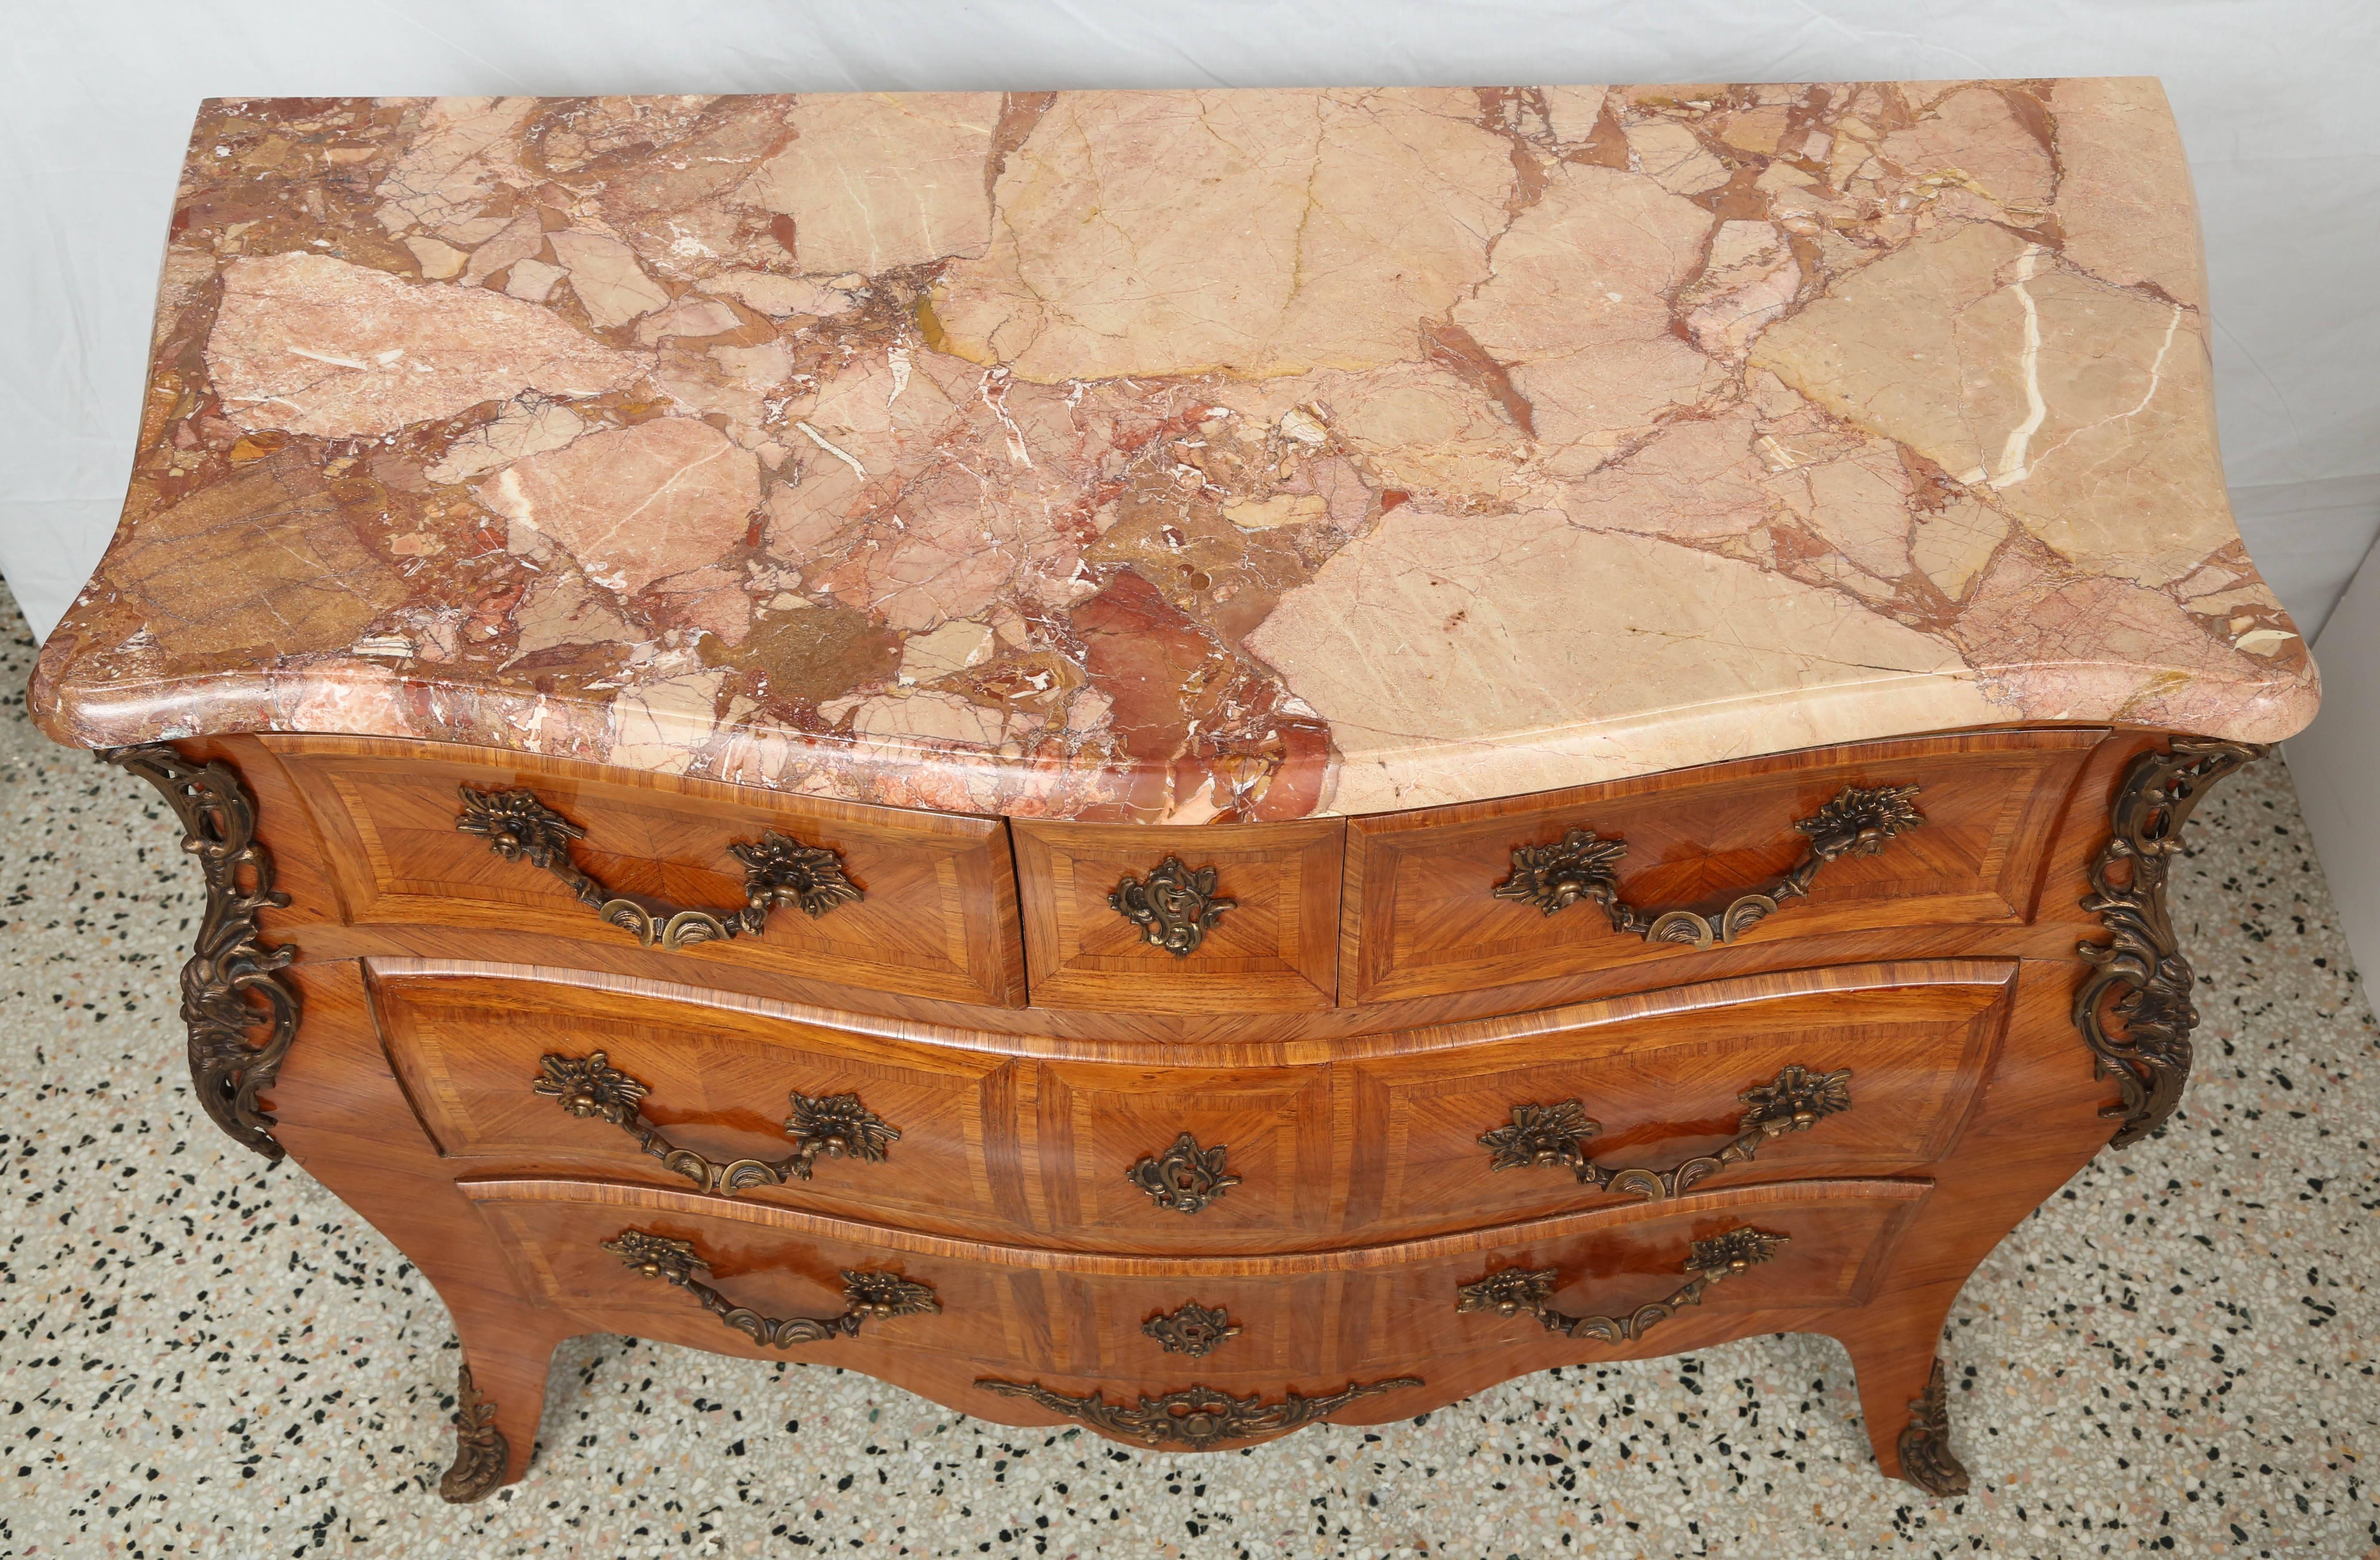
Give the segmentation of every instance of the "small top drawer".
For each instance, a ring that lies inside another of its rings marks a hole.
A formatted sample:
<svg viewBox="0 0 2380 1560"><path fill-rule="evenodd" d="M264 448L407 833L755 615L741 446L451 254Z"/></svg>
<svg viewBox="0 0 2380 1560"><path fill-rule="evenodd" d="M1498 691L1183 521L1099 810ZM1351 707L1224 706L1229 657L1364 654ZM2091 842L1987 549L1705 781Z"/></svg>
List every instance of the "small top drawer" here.
<svg viewBox="0 0 2380 1560"><path fill-rule="evenodd" d="M1023 984L1008 841L1001 820L904 811L554 760L354 737L266 737L314 813L346 923L533 932L578 943L651 947L687 965L682 979L699 984L703 961L898 993L1002 1006L1022 1005ZM743 918L755 877L780 889L764 918ZM463 937L446 947L468 957L473 945Z"/></svg>
<svg viewBox="0 0 2380 1560"><path fill-rule="evenodd" d="M1343 823L1335 820L1181 827L1014 822L1032 1004L1038 1007L1164 1013L1283 1012L1331 1007L1336 1000Z"/></svg>
<svg viewBox="0 0 2380 1560"><path fill-rule="evenodd" d="M2104 730L1996 731L1820 750L1553 793L1349 821L1341 1001L1352 1004L1428 996L1572 975L1682 956L1714 945L1925 925L1983 925L2030 920L2045 850L2077 775Z"/></svg>

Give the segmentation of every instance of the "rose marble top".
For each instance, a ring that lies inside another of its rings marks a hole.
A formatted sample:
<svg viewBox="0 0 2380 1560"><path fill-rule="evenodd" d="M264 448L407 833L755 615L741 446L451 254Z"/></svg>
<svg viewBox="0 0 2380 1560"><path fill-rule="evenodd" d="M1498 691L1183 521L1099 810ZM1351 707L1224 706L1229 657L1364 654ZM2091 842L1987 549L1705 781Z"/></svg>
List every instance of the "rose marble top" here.
<svg viewBox="0 0 2380 1560"><path fill-rule="evenodd" d="M2195 211L2174 122L2151 79L2015 82L681 98L211 101L198 119L166 250L139 457L120 531L40 660L32 702L52 735L87 746L255 729L456 740L938 810L1180 822L1351 813L1529 791L1825 742L2017 721L2113 721L2258 741L2295 732L2316 706L2313 665L2233 530L2216 454Z"/></svg>

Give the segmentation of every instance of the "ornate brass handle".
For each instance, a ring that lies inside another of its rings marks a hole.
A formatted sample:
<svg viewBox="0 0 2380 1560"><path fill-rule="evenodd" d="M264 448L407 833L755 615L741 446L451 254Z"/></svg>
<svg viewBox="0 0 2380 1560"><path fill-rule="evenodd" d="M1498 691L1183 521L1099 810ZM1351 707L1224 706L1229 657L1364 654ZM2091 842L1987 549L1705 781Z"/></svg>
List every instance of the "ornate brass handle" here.
<svg viewBox="0 0 2380 1560"><path fill-rule="evenodd" d="M609 1065L607 1054L600 1050L579 1058L552 1053L540 1058L541 1074L532 1083L534 1093L556 1099L562 1109L575 1116L605 1120L624 1129L648 1153L705 1190L730 1196L757 1186L783 1185L790 1178L810 1179L820 1155L880 1164L902 1132L867 1110L854 1093L814 1098L793 1091L784 1130L795 1145L795 1153L778 1162L747 1158L722 1164L674 1144L641 1116L641 1101L650 1091L642 1082Z"/></svg>
<svg viewBox="0 0 2380 1560"><path fill-rule="evenodd" d="M1571 1169L1579 1181L1602 1189L1659 1200L1680 1196L1702 1179L1731 1164L1752 1161L1766 1141L1787 1133L1808 1130L1822 1117L1850 1109L1850 1068L1817 1074L1798 1065L1789 1065L1767 1084L1755 1086L1737 1096L1746 1108L1739 1118L1739 1136L1714 1154L1694 1157L1666 1172L1642 1167L1606 1168L1586 1158L1583 1145L1602 1130L1575 1098L1554 1104L1514 1104L1512 1122L1479 1136L1478 1142L1490 1150L1489 1170L1557 1165Z"/></svg>
<svg viewBox="0 0 2380 1560"><path fill-rule="evenodd" d="M1149 1196L1156 1206L1189 1215L1197 1213L1243 1180L1241 1176L1225 1172L1227 1146L1220 1144L1211 1149L1201 1148L1193 1134L1184 1130L1162 1155L1144 1155L1124 1172L1131 1182Z"/></svg>
<svg viewBox="0 0 2380 1560"><path fill-rule="evenodd" d="M569 843L586 837L586 832L524 788L480 790L466 785L457 787L463 805L455 827L488 839L492 852L507 861L524 860L552 874L604 920L633 932L643 945L672 950L761 932L772 907L796 907L814 919L865 895L844 876L837 853L770 830L756 842L735 841L727 849L745 864L747 898L744 907L713 910L697 908L654 911L614 893L572 860Z"/></svg>
<svg viewBox="0 0 2380 1560"><path fill-rule="evenodd" d="M1419 1378L1399 1378L1348 1385L1339 1393L1310 1399L1292 1391L1281 1402L1266 1404L1257 1394L1237 1399L1220 1389L1196 1385L1157 1396L1138 1395L1136 1406L1107 1402L1100 1388L1085 1396L1068 1396L1036 1383L1019 1383L986 1378L974 1383L978 1389L1026 1399L1118 1438L1154 1447L1178 1445L1202 1451L1226 1441L1276 1436L1324 1419L1359 1398L1426 1383Z"/></svg>
<svg viewBox="0 0 2380 1560"><path fill-rule="evenodd" d="M1127 920L1141 928L1144 942L1184 958L1194 952L1225 912L1237 908L1235 899L1217 896L1218 870L1211 865L1192 871L1177 857L1168 856L1144 881L1126 874L1109 896L1110 906Z"/></svg>
<svg viewBox="0 0 2380 1560"><path fill-rule="evenodd" d="M1524 1311L1536 1316L1547 1331L1614 1343L1637 1340L1654 1325L1671 1317L1683 1306L1698 1304L1709 1286L1769 1259L1789 1237L1742 1226L1709 1239L1693 1242L1683 1268L1691 1279L1662 1300L1643 1305L1626 1316L1572 1316L1552 1310L1547 1303L1559 1286L1559 1270L1510 1268L1490 1273L1472 1284L1458 1286L1456 1310L1459 1314L1490 1310L1508 1318Z"/></svg>
<svg viewBox="0 0 2380 1560"><path fill-rule="evenodd" d="M841 1270L846 1310L831 1318L771 1318L733 1303L717 1290L693 1275L709 1267L691 1243L633 1228L601 1245L635 1272L682 1287L725 1325L764 1346L780 1347L857 1335L867 1320L940 1312L941 1303L930 1286L877 1270Z"/></svg>
<svg viewBox="0 0 2380 1560"><path fill-rule="evenodd" d="M1730 942L1776 911L1784 900L1807 896L1812 882L1824 865L1846 855L1875 855L1892 838L1925 823L1912 803L1919 786L1908 785L1870 788L1846 787L1815 814L1791 824L1810 841L1803 860L1767 888L1739 896L1715 919L1680 908L1647 917L1620 898L1613 866L1628 848L1625 840L1601 838L1591 829L1571 828L1557 846L1514 847L1510 876L1492 889L1493 896L1534 905L1548 917L1584 899L1600 906L1615 932L1638 935L1648 943L1690 945L1699 949Z"/></svg>
<svg viewBox="0 0 2380 1560"><path fill-rule="evenodd" d="M1244 1331L1243 1325L1232 1322L1225 1308L1206 1308L1192 1300L1170 1312L1148 1318L1143 1324L1143 1335L1157 1340L1163 1351L1202 1357Z"/></svg>

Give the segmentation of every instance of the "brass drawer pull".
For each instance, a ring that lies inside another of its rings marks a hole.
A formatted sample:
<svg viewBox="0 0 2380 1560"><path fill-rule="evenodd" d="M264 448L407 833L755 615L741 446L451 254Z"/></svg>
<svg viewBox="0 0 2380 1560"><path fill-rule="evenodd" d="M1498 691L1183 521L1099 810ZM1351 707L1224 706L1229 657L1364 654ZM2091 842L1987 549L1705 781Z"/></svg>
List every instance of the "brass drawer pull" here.
<svg viewBox="0 0 2380 1560"><path fill-rule="evenodd" d="M1177 857L1168 856L1144 881L1126 874L1108 897L1111 908L1142 930L1143 942L1185 958L1196 949L1224 913L1237 907L1234 899L1217 896L1218 869L1210 865L1192 871Z"/></svg>
<svg viewBox="0 0 2380 1560"><path fill-rule="evenodd" d="M716 910L695 908L654 911L613 891L575 864L568 847L588 833L523 788L480 790L466 785L457 787L463 805L455 827L488 839L492 851L507 861L524 860L552 874L604 920L631 932L644 946L672 950L761 932L772 907L795 907L815 919L842 904L863 899L864 894L844 876L838 853L771 830L756 842L734 841L726 848L745 865L747 900L744 907Z"/></svg>
<svg viewBox="0 0 2380 1560"><path fill-rule="evenodd" d="M1601 838L1592 829L1571 828L1558 845L1513 848L1511 875L1492 889L1494 896L1534 905L1548 917L1584 899L1600 906L1615 932L1637 935L1647 943L1688 945L1700 949L1734 941L1742 932L1776 912L1783 901L1806 896L1821 867L1845 855L1876 855L1892 838L1925 823L1912 803L1919 786L1847 787L1816 813L1791 825L1809 841L1802 862L1767 888L1739 896L1715 920L1689 910L1670 910L1648 918L1620 898L1613 867L1628 848L1625 840Z"/></svg>
<svg viewBox="0 0 2380 1560"><path fill-rule="evenodd" d="M1338 1393L1312 1399L1290 1391L1280 1403L1265 1404L1258 1394L1237 1399L1220 1389L1196 1385L1157 1396L1138 1395L1136 1406L1107 1402L1100 1388L1083 1397L1062 1395L1037 1383L1017 1383L988 1378L974 1382L978 1389L1026 1399L1112 1436L1155 1448L1173 1444L1202 1451L1227 1441L1277 1436L1322 1420L1359 1398L1426 1383L1419 1378L1404 1377L1349 1385Z"/></svg>
<svg viewBox="0 0 2380 1560"><path fill-rule="evenodd" d="M1552 1310L1547 1303L1559 1286L1559 1270L1512 1268L1492 1272L1474 1283L1457 1286L1457 1313L1492 1310L1505 1318L1524 1312L1535 1315L1548 1331L1614 1343L1638 1340L1654 1325L1673 1316L1684 1306L1697 1304L1710 1286L1771 1258L1789 1237L1742 1226L1706 1240L1694 1241L1683 1267L1691 1280L1662 1300L1643 1305L1624 1317L1568 1315Z"/></svg>
<svg viewBox="0 0 2380 1560"><path fill-rule="evenodd" d="M632 1270L683 1288L727 1326L767 1347L782 1347L857 1335L866 1320L939 1312L942 1307L931 1287L879 1270L841 1270L846 1310L831 1318L770 1318L734 1303L693 1274L709 1267L691 1243L631 1228L601 1245Z"/></svg>
<svg viewBox="0 0 2380 1560"><path fill-rule="evenodd" d="M550 1053L540 1059L541 1074L531 1083L534 1093L556 1099L562 1109L575 1116L605 1120L625 1131L643 1151L706 1191L730 1196L754 1187L782 1185L793 1178L810 1179L816 1160L822 1155L881 1164L902 1132L866 1109L854 1093L813 1097L793 1091L784 1130L795 1145L795 1153L778 1162L747 1158L722 1164L675 1145L641 1116L641 1101L650 1091L642 1082L609 1065L607 1054L600 1049L581 1058Z"/></svg>
<svg viewBox="0 0 2380 1560"><path fill-rule="evenodd" d="M1820 1118L1850 1109L1850 1068L1817 1074L1798 1065L1788 1065L1771 1080L1737 1096L1746 1108L1739 1118L1739 1136L1714 1154L1694 1157L1666 1172L1643 1167L1606 1168L1587 1158L1583 1145L1603 1130L1575 1098L1554 1104L1514 1104L1511 1122L1479 1136L1478 1142L1490 1150L1489 1170L1556 1165L1570 1169L1583 1184L1654 1201L1678 1197L1704 1178L1734 1164L1751 1162L1768 1140L1814 1127Z"/></svg>
<svg viewBox="0 0 2380 1560"><path fill-rule="evenodd" d="M1203 1150L1192 1134L1184 1130L1162 1155L1144 1155L1125 1172L1128 1179L1150 1197L1155 1206L1192 1216L1222 1197L1229 1188L1241 1184L1242 1176L1225 1172L1226 1144Z"/></svg>

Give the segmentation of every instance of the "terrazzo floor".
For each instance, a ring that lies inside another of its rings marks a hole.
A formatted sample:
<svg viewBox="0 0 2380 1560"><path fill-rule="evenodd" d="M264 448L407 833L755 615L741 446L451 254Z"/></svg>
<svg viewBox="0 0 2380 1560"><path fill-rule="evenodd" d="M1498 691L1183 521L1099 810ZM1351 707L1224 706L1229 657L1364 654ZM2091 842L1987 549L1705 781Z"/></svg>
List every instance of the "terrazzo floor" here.
<svg viewBox="0 0 2380 1560"><path fill-rule="evenodd" d="M395 1249L293 1165L267 1171L198 1116L182 1064L175 980L200 900L168 813L144 784L45 743L22 717L32 641L0 601L0 1555L478 1557L820 1555L1284 1556L1814 1555L2380 1554L2380 1488L2364 1459L2380 1443L2370 1292L2380 1269L2372 1140L2380 1130L2376 1033L2279 762L2235 777L2201 809L2173 909L2200 970L2201 1060L2187 1104L2165 1138L2095 1162L1986 1261L1953 1313L1954 1446L1976 1477L1971 1496L1939 1505L1873 1470L1844 1354L1825 1338L1760 1338L1673 1360L1548 1371L1405 1425L1309 1431L1261 1452L1199 1458L1131 1452L1087 1435L987 1425L839 1370L747 1363L615 1336L576 1339L557 1358L538 1462L525 1481L470 1509L440 1502L455 1359L443 1306Z"/></svg>

